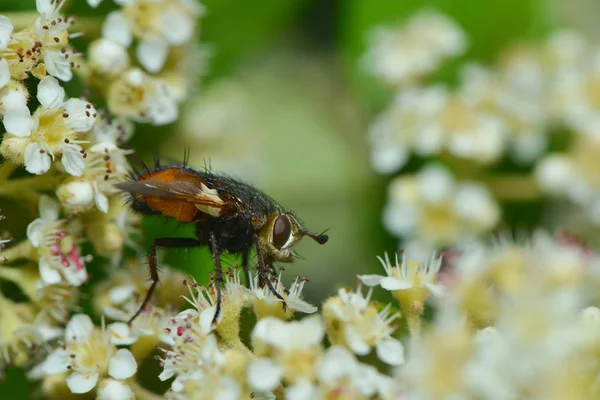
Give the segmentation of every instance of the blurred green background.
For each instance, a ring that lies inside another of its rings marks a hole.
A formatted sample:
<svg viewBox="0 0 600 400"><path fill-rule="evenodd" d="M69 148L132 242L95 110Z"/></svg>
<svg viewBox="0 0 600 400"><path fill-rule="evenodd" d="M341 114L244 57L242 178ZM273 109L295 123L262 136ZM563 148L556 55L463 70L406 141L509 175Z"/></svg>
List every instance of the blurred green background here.
<svg viewBox="0 0 600 400"><path fill-rule="evenodd" d="M365 50L365 35L376 25L396 22L425 7L434 7L454 18L465 30L470 39L469 51L465 57L485 62L493 61L503 47L516 41L541 38L556 25L566 23L594 27L589 18L592 12L581 12L595 6L592 0L578 0L567 5L552 0L411 0L261 0L253 2L234 0L205 0L206 14L201 23L201 43L210 46L209 68L198 92L199 101L191 101L183 111L183 124L158 128L139 125L129 147L136 149L142 158L150 160L152 151L159 149L162 156L181 160L185 145L191 146L191 165L202 166L208 158L214 170L231 173L255 184L286 206L296 211L309 229L319 231L329 228L330 241L323 247L305 239L297 251L304 257L285 269L287 283L297 274L310 278L305 288L305 298L316 305L341 286L356 284L356 273L376 272L381 268L374 256L397 250L398 242L383 230L380 214L385 200L388 178L376 175L370 170L365 134L370 118L388 102L390 94L366 74L358 59ZM200 282L212 266L205 250L183 252L172 250L165 257L169 264L195 274ZM35 208L2 200L0 207L7 218L3 226L17 240L24 237L25 227L35 216ZM29 389L20 371L9 370L7 383L0 384L0 399L28 398ZM186 236L193 231L159 219L147 219L146 245L156 236ZM89 8L84 0L71 1L69 12L83 16L104 15L117 6L107 0L96 10ZM209 107L199 122L194 120L204 105L226 107L232 98L242 106L226 109L227 124L217 118L214 122ZM0 12L34 8L34 1L2 0ZM538 205L510 206L516 215L530 215L530 225L536 224ZM438 78L451 82L459 59L443 68ZM97 259L93 267L95 280L101 277L105 260ZM205 135L200 128L214 126L218 136ZM75 81L68 86L71 93L77 94L81 87Z"/></svg>

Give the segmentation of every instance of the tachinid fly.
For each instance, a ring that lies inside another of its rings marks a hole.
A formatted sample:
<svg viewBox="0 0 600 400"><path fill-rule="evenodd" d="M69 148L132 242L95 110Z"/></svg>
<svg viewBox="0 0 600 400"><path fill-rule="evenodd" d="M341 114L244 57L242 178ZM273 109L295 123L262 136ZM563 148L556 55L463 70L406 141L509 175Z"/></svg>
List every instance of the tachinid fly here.
<svg viewBox="0 0 600 400"><path fill-rule="evenodd" d="M129 193L131 205L134 210L149 215L161 215L175 219L183 223L195 224L196 238L181 238L163 237L154 239L149 250L149 266L152 283L139 309L129 322L133 321L147 305L158 282L156 247L177 248L208 246L214 258L217 303L213 324L220 314L223 277L220 254L224 251L241 256L241 262L248 283L250 279L249 262L251 249L255 249L257 257L256 270L260 287L266 286L286 307L284 299L273 287L271 281L275 273L274 262L291 262L294 258L293 247L306 235L320 244L326 243L329 237L323 233L317 234L307 231L297 217L259 189L237 179L208 170L200 171L184 165L157 166L152 170L145 168L145 173L132 173L129 180L116 185L119 189Z"/></svg>

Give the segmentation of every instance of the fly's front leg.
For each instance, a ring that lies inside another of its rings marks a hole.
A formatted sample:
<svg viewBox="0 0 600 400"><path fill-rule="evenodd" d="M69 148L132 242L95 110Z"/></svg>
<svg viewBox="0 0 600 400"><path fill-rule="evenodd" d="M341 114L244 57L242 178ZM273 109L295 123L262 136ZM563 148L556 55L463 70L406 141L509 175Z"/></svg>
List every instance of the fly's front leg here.
<svg viewBox="0 0 600 400"><path fill-rule="evenodd" d="M271 293L282 302L282 305L284 312L287 311L287 305L284 298L279 294L273 286L271 280L268 276L273 268L272 264L267 264L263 253L260 244L260 239L256 234L254 237L254 241L256 249L258 261L258 268L259 286L267 286Z"/></svg>
<svg viewBox="0 0 600 400"><path fill-rule="evenodd" d="M188 248L201 246L203 244L199 240L190 238L157 238L152 242L149 254L149 267L150 277L152 282L141 305L135 314L129 320L128 324L131 324L141 313L149 303L152 295L159 281L158 270L156 255L156 247L173 248Z"/></svg>

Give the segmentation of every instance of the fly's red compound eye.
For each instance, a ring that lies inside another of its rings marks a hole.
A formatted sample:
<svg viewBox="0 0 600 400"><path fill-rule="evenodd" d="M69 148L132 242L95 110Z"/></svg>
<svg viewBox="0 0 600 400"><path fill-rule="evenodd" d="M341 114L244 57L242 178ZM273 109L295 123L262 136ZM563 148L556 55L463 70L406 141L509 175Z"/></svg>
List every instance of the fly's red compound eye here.
<svg viewBox="0 0 600 400"><path fill-rule="evenodd" d="M290 238L292 234L292 228L291 223L289 219L286 215L280 215L275 222L273 229L273 236L272 241L274 246L278 249L283 248Z"/></svg>

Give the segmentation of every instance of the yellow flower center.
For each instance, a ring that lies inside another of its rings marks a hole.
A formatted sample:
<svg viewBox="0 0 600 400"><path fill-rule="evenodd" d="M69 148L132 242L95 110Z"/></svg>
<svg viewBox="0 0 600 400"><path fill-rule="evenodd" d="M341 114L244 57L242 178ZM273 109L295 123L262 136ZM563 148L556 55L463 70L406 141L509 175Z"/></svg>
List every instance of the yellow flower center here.
<svg viewBox="0 0 600 400"><path fill-rule="evenodd" d="M45 143L53 153L60 153L62 150L62 146L75 135L75 132L65 124L65 120L68 116L64 109L48 109L41 106L35 113L33 118L37 119L38 123L37 129L32 132L31 137L33 141Z"/></svg>
<svg viewBox="0 0 600 400"><path fill-rule="evenodd" d="M12 77L19 80L26 78L28 72L32 70L42 58L42 43L37 41L32 31L25 30L13 34L7 48L0 52L0 58L6 59Z"/></svg>

